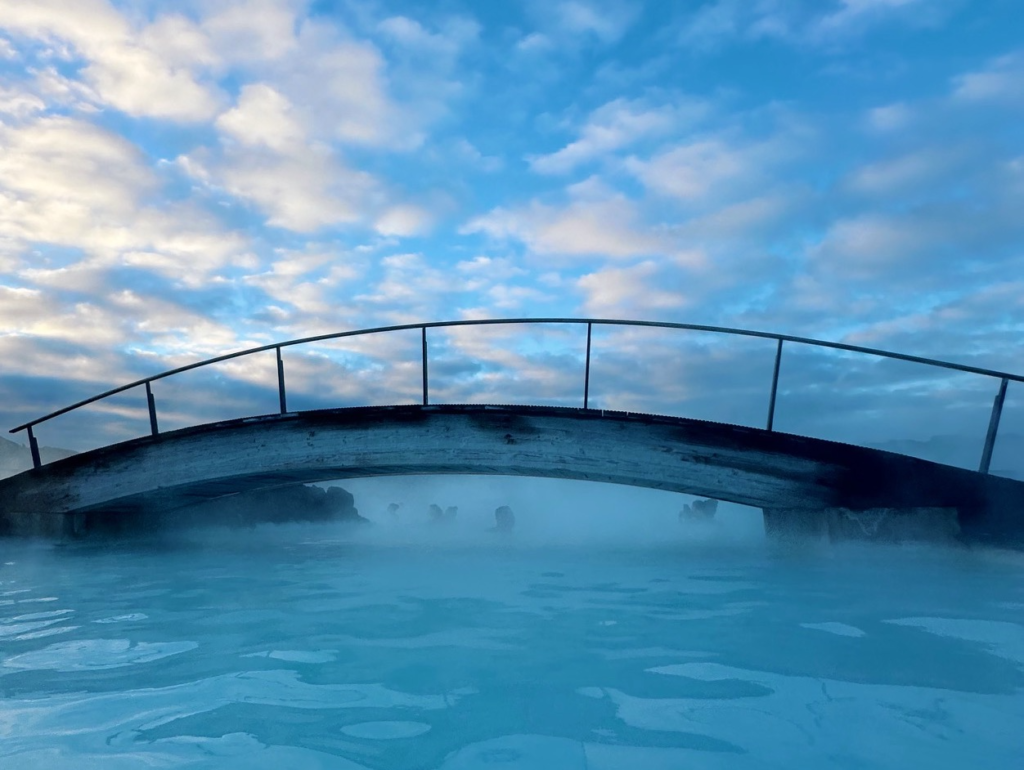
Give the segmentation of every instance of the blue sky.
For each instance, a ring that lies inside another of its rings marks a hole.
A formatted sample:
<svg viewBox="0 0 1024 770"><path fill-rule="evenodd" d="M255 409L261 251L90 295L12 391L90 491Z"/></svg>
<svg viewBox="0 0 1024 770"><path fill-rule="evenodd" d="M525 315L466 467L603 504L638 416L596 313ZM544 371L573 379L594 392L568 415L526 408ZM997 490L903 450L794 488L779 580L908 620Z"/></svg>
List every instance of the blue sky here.
<svg viewBox="0 0 1024 770"><path fill-rule="evenodd" d="M1017 371L1024 318L1024 17L1016 0L714 0L667 3L576 0L461 2L0 0L0 419L9 426L127 380L234 349L347 328L454 318L554 315L656 319L754 328L845 341ZM608 404L712 403L723 387L710 371L745 393L755 379L741 368L765 351L627 336L605 339ZM457 334L437 340L451 360L450 397L524 395L532 387L554 403L574 392L579 339L562 331L527 339ZM316 403L416 397L416 340L404 338L343 353L329 347L288 361L296 392ZM856 373L932 406L949 425L908 407L891 439L983 430L994 385L906 375L864 364ZM230 391L238 412L248 412L274 371L250 361L205 382L167 419L187 422ZM792 419L830 419L829 401L811 387L788 402ZM132 433L121 421L142 420L138 402L103 412L110 438ZM663 361L661 391L627 362L637 349ZM857 386L847 408L876 416L875 391ZM852 381L849 366L835 359L819 371L828 385ZM790 363L791 389L817 371L798 356ZM705 367L682 366L682 347ZM763 406L757 395L748 410L754 423Z"/></svg>

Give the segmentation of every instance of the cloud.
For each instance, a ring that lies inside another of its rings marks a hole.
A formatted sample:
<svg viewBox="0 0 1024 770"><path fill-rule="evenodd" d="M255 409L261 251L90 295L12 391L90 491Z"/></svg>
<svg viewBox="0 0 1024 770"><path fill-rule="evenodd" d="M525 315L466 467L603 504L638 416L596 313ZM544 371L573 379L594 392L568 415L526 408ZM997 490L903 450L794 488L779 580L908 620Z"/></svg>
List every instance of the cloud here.
<svg viewBox="0 0 1024 770"><path fill-rule="evenodd" d="M934 147L915 151L896 157L870 163L858 169L847 178L846 185L858 194L886 196L915 191L955 172L963 166L968 159L961 149L944 147L940 148Z"/></svg>
<svg viewBox="0 0 1024 770"><path fill-rule="evenodd" d="M243 282L264 292L269 303L265 301L273 327L283 329L296 329L299 335L311 334L320 329L333 330L355 318L351 302L341 293L365 276L367 265L358 256L348 252L339 252L310 245L304 250L280 250L267 270L245 276Z"/></svg>
<svg viewBox="0 0 1024 770"><path fill-rule="evenodd" d="M493 280L503 281L511 278L525 276L529 272L517 265L510 258L497 258L480 255L468 260L461 261L454 266L459 271L467 275L483 277Z"/></svg>
<svg viewBox="0 0 1024 770"><path fill-rule="evenodd" d="M286 151L305 141L304 129L292 115L292 106L288 100L272 87L264 83L252 83L242 87L236 106L220 115L216 120L215 124L222 134L245 146L256 146L263 145L277 151Z"/></svg>
<svg viewBox="0 0 1024 770"><path fill-rule="evenodd" d="M892 23L914 26L931 26L944 21L959 0L841 0L837 3L825 3L816 0L710 0L695 11L683 17L680 34L683 41L697 51L706 51L736 40L749 41L772 39L800 45L829 46L867 33L874 27Z"/></svg>
<svg viewBox="0 0 1024 770"><path fill-rule="evenodd" d="M982 69L958 76L954 79L953 98L962 102L979 104L983 103L1000 104L1019 106L1024 105L1024 54L1019 52L993 59Z"/></svg>
<svg viewBox="0 0 1024 770"><path fill-rule="evenodd" d="M8 89L0 84L0 114L5 114L18 119L23 119L46 109L46 103L36 95L21 89L12 87Z"/></svg>
<svg viewBox="0 0 1024 770"><path fill-rule="evenodd" d="M815 22L814 29L820 35L832 32L847 32L855 28L862 28L874 22L886 21L895 18L900 18L920 23L927 12L949 4L944 0L841 0L839 9L823 16Z"/></svg>
<svg viewBox="0 0 1024 770"><path fill-rule="evenodd" d="M186 282L200 282L207 273L228 263L242 250L244 242L238 235L225 232L213 218L187 204L156 204L161 184L136 147L121 137L83 121L64 117L44 117L16 127L0 127L0 142L6 149L0 156L0 239L8 239L19 252L34 244L66 247L84 252L90 263L109 265L130 263L136 252L151 251L151 266Z"/></svg>
<svg viewBox="0 0 1024 770"><path fill-rule="evenodd" d="M491 173L499 171L504 168L504 162L500 157L484 155L479 149L470 142L464 138L457 139L454 146L455 154L460 160L468 163L486 173Z"/></svg>
<svg viewBox="0 0 1024 770"><path fill-rule="evenodd" d="M406 204L396 206L386 209L376 221L373 227L377 232L385 236L391 236L406 237L425 234L431 225L431 217L429 213L420 207Z"/></svg>
<svg viewBox="0 0 1024 770"><path fill-rule="evenodd" d="M620 98L609 102L592 112L580 130L579 138L554 153L531 157L529 161L533 171L545 174L561 174L570 172L580 165L626 147L642 139L667 133L699 119L707 110L706 104L696 101L652 107L642 100L631 100Z"/></svg>
<svg viewBox="0 0 1024 770"><path fill-rule="evenodd" d="M533 3L534 15L538 17L544 26L564 36L580 38L594 38L603 43L614 43L622 37L637 16L638 10L636 6L621 0L557 0L552 3Z"/></svg>
<svg viewBox="0 0 1024 770"><path fill-rule="evenodd" d="M254 204L267 218L267 224L303 233L310 233L325 227L360 223L365 221L368 205L381 196L379 184L372 176L346 167L328 147L300 145L287 154L280 154L261 148L226 148L221 159L208 159L208 152L179 158L178 165L195 179L222 190L237 198Z"/></svg>
<svg viewBox="0 0 1024 770"><path fill-rule="evenodd" d="M101 102L136 117L149 117L188 122L204 120L214 116L221 96L211 84L199 82L192 61L183 63L163 57L158 49L167 35L139 36L121 14L105 0L86 0L70 4L54 0L25 3L14 0L0 0L0 17L9 32L38 40L44 43L57 39L68 43L86 62L81 74ZM182 35L187 22L177 19L178 33Z"/></svg>
<svg viewBox="0 0 1024 770"><path fill-rule="evenodd" d="M683 281L684 273L669 264L646 260L635 265L621 268L609 268L584 275L578 280L577 285L584 295L583 308L588 316L601 317L649 319L668 316L689 304Z"/></svg>
<svg viewBox="0 0 1024 770"><path fill-rule="evenodd" d="M480 33L480 25L470 18L454 17L444 22L441 32L431 32L419 22L406 16L391 16L378 23L378 30L392 41L408 49L422 52L434 57L441 56L452 60L458 56L465 47L476 41Z"/></svg>
<svg viewBox="0 0 1024 770"><path fill-rule="evenodd" d="M405 113L394 103L388 92L385 61L377 48L368 42L349 38L332 25L308 20L301 26L294 52L275 65L274 76L269 81L294 104L301 115L300 119L311 135L334 139L343 143L363 146L412 148L421 144L423 138L410 114Z"/></svg>
<svg viewBox="0 0 1024 770"><path fill-rule="evenodd" d="M508 209L498 208L467 223L462 229L463 233L481 233L500 240L513 239L521 241L535 254L571 257L602 256L621 258L644 256L672 251L674 247L668 237L640 223L640 212L635 204L621 195L585 183L570 188L570 202L562 206L553 206L534 201L525 206Z"/></svg>
<svg viewBox="0 0 1024 770"><path fill-rule="evenodd" d="M877 107L869 110L866 117L867 126L873 131L881 133L898 131L909 126L914 119L914 110L903 101Z"/></svg>
<svg viewBox="0 0 1024 770"><path fill-rule="evenodd" d="M646 159L634 156L625 159L624 168L653 192L689 203L708 203L756 189L780 167L793 161L810 150L807 131L799 126L785 126L776 135L763 140L751 140L729 136L734 132L726 130L670 145Z"/></svg>
<svg viewBox="0 0 1024 770"><path fill-rule="evenodd" d="M294 32L299 24L298 11L304 3L294 0L227 0L216 4L212 11L202 22L202 28L209 37L211 47L221 57L235 64L253 64L279 61L289 54L293 54L301 46Z"/></svg>
<svg viewBox="0 0 1024 770"><path fill-rule="evenodd" d="M705 197L712 188L741 177L749 168L739 152L717 139L709 139L678 146L660 153L646 161L631 157L626 163L626 168L634 174L649 188L664 195L691 200Z"/></svg>
<svg viewBox="0 0 1024 770"><path fill-rule="evenodd" d="M405 253L385 257L379 261L383 273L367 292L354 297L359 302L374 307L395 323L411 322L437 316L438 310L445 307L444 317L453 316L452 307L460 301L459 295L465 290L466 282L457 275L442 267L433 265L420 253Z"/></svg>

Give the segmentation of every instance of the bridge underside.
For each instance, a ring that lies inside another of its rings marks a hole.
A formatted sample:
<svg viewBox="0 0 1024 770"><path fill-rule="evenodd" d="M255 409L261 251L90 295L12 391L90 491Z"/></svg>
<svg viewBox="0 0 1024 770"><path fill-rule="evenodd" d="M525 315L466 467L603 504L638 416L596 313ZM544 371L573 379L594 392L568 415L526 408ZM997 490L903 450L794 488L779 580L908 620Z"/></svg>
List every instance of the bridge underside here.
<svg viewBox="0 0 1024 770"><path fill-rule="evenodd" d="M405 474L499 474L599 481L687 493L763 508L770 527L786 521L823 521L838 510L856 513L881 510L918 516L922 510L944 510L956 518L961 535L969 540L1024 542L1024 483L945 466L892 453L744 427L662 416L551 407L453 405L370 407L274 415L210 424L143 438L88 452L0 481L0 514L11 524L28 517L95 512L125 515L144 510L168 510L239 492L336 479Z"/></svg>

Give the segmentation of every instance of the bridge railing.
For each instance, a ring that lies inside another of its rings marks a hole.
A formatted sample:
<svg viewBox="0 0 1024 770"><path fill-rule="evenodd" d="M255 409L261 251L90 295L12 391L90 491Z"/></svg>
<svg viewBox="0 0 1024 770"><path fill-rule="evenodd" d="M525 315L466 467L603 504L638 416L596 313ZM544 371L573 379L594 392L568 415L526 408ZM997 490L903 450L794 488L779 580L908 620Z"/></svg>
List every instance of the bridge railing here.
<svg viewBox="0 0 1024 770"><path fill-rule="evenodd" d="M56 417L135 388L144 387L151 435L159 435L159 420L152 383L185 372L223 362L268 351L275 351L277 367L277 386L280 414L288 413L288 395L282 349L332 340L401 331L420 331L423 406L430 404L429 351L428 330L461 327L533 324L586 326L586 350L582 381L581 406L585 410L590 408L592 339L594 327L641 327L706 332L775 341L776 345L765 426L768 431L773 431L784 343L788 343L861 354L925 365L942 369L994 378L1000 381L993 402L979 466L979 472L988 473L1009 382L1024 382L1024 376L1011 373L850 344L783 334L727 327L669 322L587 318L510 318L443 321L396 325L310 336L237 351L179 367L114 388L57 410L11 429L11 434L26 430L34 467L41 467L39 447L33 428Z"/></svg>

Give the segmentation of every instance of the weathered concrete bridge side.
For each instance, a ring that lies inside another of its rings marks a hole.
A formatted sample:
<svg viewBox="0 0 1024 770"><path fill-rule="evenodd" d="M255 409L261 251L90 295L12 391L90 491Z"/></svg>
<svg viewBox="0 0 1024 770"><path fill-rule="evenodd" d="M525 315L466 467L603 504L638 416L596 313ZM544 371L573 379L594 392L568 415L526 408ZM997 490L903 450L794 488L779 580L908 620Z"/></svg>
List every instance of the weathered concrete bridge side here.
<svg viewBox="0 0 1024 770"><path fill-rule="evenodd" d="M498 474L592 480L694 494L764 508L767 529L805 528L843 511L866 512L887 509L892 515L955 515L964 538L977 541L1024 541L1024 484L891 453L758 429L680 418L556 407L447 405L352 408L256 417L189 428L134 440L88 452L0 481L0 508L9 528L24 530L41 517L95 513L124 514L155 508L168 509L243 491L344 478L412 474Z"/></svg>

